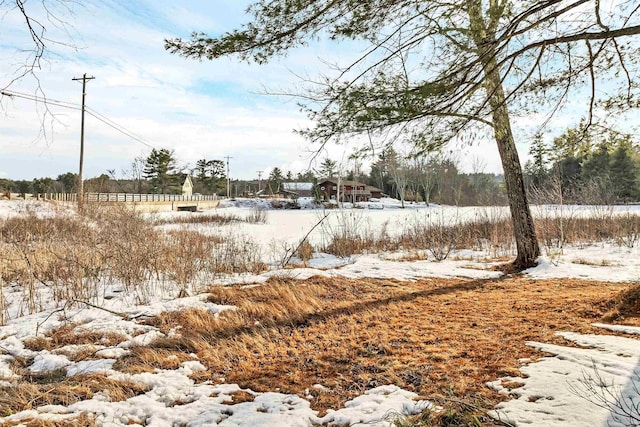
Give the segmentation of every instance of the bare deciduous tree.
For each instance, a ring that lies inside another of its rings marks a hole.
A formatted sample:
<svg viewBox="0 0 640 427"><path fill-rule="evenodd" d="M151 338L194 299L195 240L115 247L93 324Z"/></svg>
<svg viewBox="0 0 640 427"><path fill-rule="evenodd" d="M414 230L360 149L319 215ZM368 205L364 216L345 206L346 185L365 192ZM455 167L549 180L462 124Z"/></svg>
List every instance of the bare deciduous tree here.
<svg viewBox="0 0 640 427"><path fill-rule="evenodd" d="M24 19L24 38L27 42L22 46L15 46L16 65L12 70L4 70L6 75L0 76L0 100L18 95L8 89L12 86L23 79L30 77L35 83L34 94L25 98L34 102L40 117L40 132L38 139L43 138L47 140L56 119L50 108L51 103L41 82L39 72L52 49L63 47L76 50L72 22L75 16L74 7L79 3L75 0L41 0L37 1L17 0L0 0L0 21L8 19ZM0 103L0 110L4 105Z"/></svg>

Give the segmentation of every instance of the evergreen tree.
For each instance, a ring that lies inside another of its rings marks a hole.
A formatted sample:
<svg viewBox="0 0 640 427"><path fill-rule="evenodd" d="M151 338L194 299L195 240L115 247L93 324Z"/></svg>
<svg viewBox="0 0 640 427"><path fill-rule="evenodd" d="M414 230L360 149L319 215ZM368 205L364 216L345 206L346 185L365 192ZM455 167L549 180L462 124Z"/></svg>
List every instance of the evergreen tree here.
<svg viewBox="0 0 640 427"><path fill-rule="evenodd" d="M211 194L219 191L224 187L226 175L225 172L225 163L220 160L213 160L201 159L196 162L195 172L197 180L196 188L198 188L201 192L205 192Z"/></svg>
<svg viewBox="0 0 640 427"><path fill-rule="evenodd" d="M568 158L573 158L582 159L589 155L593 150L592 146L593 142L593 138L591 132L587 127L584 117L577 126L569 128L559 136L554 139L548 153L551 160L558 161Z"/></svg>
<svg viewBox="0 0 640 427"><path fill-rule="evenodd" d="M536 187L541 186L545 179L547 174L548 160L549 150L543 140L543 135L540 133L535 133L529 153L532 157L531 161L525 168L528 174L531 178L531 184Z"/></svg>
<svg viewBox="0 0 640 427"><path fill-rule="evenodd" d="M167 193L171 184L175 181L176 160L174 157L173 151L166 149L159 149L161 150L152 149L152 151L145 161L145 165L143 173L144 178L150 181L152 185L153 192L158 193Z"/></svg>
<svg viewBox="0 0 640 427"><path fill-rule="evenodd" d="M268 186L272 194L276 192L280 189L281 185L284 180L284 177L280 168L274 167L269 175L268 180Z"/></svg>
<svg viewBox="0 0 640 427"><path fill-rule="evenodd" d="M614 152L611 159L611 165L610 170L613 192L617 200L627 202L635 200L638 195L638 190L636 184L636 176L638 172L638 168L629 154L629 151L620 145Z"/></svg>
<svg viewBox="0 0 640 427"><path fill-rule="evenodd" d="M296 179L299 182L316 182L317 180L316 176L314 175L313 171L309 170L304 172L304 173L300 172L297 174Z"/></svg>
<svg viewBox="0 0 640 427"><path fill-rule="evenodd" d="M581 161L574 157L567 157L557 161L552 168L553 179L559 187L564 200L569 200L581 183L582 170ZM573 200L576 202L581 202L578 200Z"/></svg>
<svg viewBox="0 0 640 427"><path fill-rule="evenodd" d="M67 173L59 175L56 180L61 183L63 187L63 191L66 193L70 193L74 192L77 186L78 176L77 174L71 172L67 172Z"/></svg>
<svg viewBox="0 0 640 427"><path fill-rule="evenodd" d="M398 156L392 146L387 146L379 155L377 160L371 165L370 184L379 188L386 194L394 196L395 194L393 182L390 169L390 163Z"/></svg>
<svg viewBox="0 0 640 427"><path fill-rule="evenodd" d="M0 178L0 193L10 192L13 187L16 184L12 181L4 178Z"/></svg>
<svg viewBox="0 0 640 427"><path fill-rule="evenodd" d="M24 196L25 194L34 192L33 187L33 181L21 180L19 181L15 181L15 188L14 186L15 191L19 193Z"/></svg>
<svg viewBox="0 0 640 427"><path fill-rule="evenodd" d="M610 178L610 155L607 149L606 145L601 145L598 150L589 155L582 164L581 174L581 178L583 182L595 181L604 184L609 182Z"/></svg>
<svg viewBox="0 0 640 427"><path fill-rule="evenodd" d="M35 179L34 178L32 182L33 192L37 194L47 193L51 192L53 188L54 180L48 177L44 177L46 178Z"/></svg>
<svg viewBox="0 0 640 427"><path fill-rule="evenodd" d="M321 163L318 172L322 178L333 178L336 172L337 162L326 157Z"/></svg>
<svg viewBox="0 0 640 427"><path fill-rule="evenodd" d="M318 90L304 97L310 102L305 106L315 126L302 133L320 144L358 134L384 141L391 134L414 143L421 150L430 150L456 138L473 126L486 126L492 131L501 157L518 255L515 261L517 268L533 266L540 252L525 191L521 166L511 128L509 106L534 104L521 101L565 99L569 90L596 76L612 85L617 82L634 91L626 64L635 64L635 49L619 47L625 37L640 33L640 26L635 26L637 10L624 2L612 5L607 14L607 24L603 23L600 2L527 1L473 0L446 2L431 0L320 0L314 1L258 0L247 9L252 21L217 38L195 32L190 40L165 40L165 49L188 57L213 59L234 54L242 60L264 63L276 55L284 55L291 49L307 44L309 39L325 35L332 40L355 39L369 44L363 48L366 53L338 71L338 76L322 78ZM591 48L600 39L599 47ZM593 91L594 98L602 93Z"/></svg>
<svg viewBox="0 0 640 427"><path fill-rule="evenodd" d="M601 144L599 148L586 158L582 163L581 178L583 196L581 198L583 202L594 204L607 203L611 202L612 191L611 180L611 160L606 144Z"/></svg>

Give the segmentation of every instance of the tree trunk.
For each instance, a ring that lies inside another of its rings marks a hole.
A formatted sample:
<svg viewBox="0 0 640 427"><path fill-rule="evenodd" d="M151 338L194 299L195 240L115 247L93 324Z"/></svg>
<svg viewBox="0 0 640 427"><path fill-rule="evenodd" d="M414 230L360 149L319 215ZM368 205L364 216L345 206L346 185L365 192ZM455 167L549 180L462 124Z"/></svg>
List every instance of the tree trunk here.
<svg viewBox="0 0 640 427"><path fill-rule="evenodd" d="M517 249L517 257L513 265L518 269L524 269L536 265L536 258L541 254L536 236L534 224L527 199L521 167L510 124L510 120L499 70L496 61L496 54L493 42L494 34L488 35L488 30L482 18L481 5L477 0L468 0L472 34L482 64L485 77L485 88L492 113L492 119L495 137L502 163Z"/></svg>
<svg viewBox="0 0 640 427"><path fill-rule="evenodd" d="M495 61L488 61L495 63L488 66L489 70L486 75L487 82L486 89L490 94L489 103L492 110L494 134L500 155L502 164L517 248L517 257L514 264L517 269L524 269L535 265L540 252L533 221L526 194L522 173L522 169L510 125L509 113L505 103L504 94L499 73L496 67Z"/></svg>

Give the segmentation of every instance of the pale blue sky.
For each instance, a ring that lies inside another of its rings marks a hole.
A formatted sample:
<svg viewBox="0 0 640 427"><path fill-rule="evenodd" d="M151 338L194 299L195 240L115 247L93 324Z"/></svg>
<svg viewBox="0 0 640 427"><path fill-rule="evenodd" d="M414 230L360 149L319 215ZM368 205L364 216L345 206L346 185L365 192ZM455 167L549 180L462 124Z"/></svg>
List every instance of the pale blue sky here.
<svg viewBox="0 0 640 427"><path fill-rule="evenodd" d="M231 156L231 178L254 178L258 169L267 172L275 166L295 172L307 169L313 147L292 131L308 125L307 118L299 112L294 100L258 94L264 86L274 90L293 87L298 82L296 75L315 76L322 72L323 61L338 61L351 59L358 46L323 42L292 51L287 57L264 66L248 65L226 58L212 62L188 60L168 54L163 47L164 37L187 36L194 30L216 35L234 28L245 21L244 10L250 2L245 0L190 0L178 2L154 1L85 0L73 6L73 16L65 15L70 25L68 34L47 23L47 35L53 39L66 41L75 46L50 45L51 51L37 75L48 98L79 104L81 97L81 85L71 79L85 73L96 77L87 86L87 105L138 135L155 148L173 148L181 165L194 165L199 158L216 159ZM34 102L3 97L0 107L0 177L20 179L57 175L69 171L78 172L80 113L51 106L57 116L47 140L38 139L40 119ZM91 117L86 118L85 177L93 177L113 168L118 176L125 177L134 157L148 155L150 148L117 132ZM30 43L21 14L14 11L0 17L0 87L4 87L27 56L19 49L29 49ZM487 172L501 172L495 142L486 137L473 147L453 147L466 170L479 161ZM515 120L519 151L524 165L528 148L526 142L539 117L527 117ZM9 87L14 91L34 94L35 78L27 77ZM352 147L329 147L328 155L337 160L347 157ZM576 117L564 116L555 120L557 128L573 124ZM40 2L26 2L36 8Z"/></svg>
<svg viewBox="0 0 640 427"><path fill-rule="evenodd" d="M255 172L277 166L302 171L307 165L307 143L291 131L295 128L304 126L307 120L290 100L257 94L263 85L285 87L292 81L291 65L278 61L265 67L250 66L227 59L214 62L199 62L170 55L163 48L164 37L188 36L191 31L200 30L216 34L241 23L246 2L238 1L129 2L93 0L74 6L75 17L70 19L74 44L78 50L55 45L38 75L47 96L53 99L76 103L81 100L81 85L71 80L85 72L96 77L87 85L87 105L135 133L155 147L174 149L181 164L193 164L200 158L217 159L231 155L232 176L245 178L255 176ZM33 101L6 98L2 100L0 154L0 176L17 179L56 175L68 171L77 171L79 139L79 112L51 107L57 119L47 140L33 141L38 137L39 119ZM90 177L114 169L120 174L136 156L147 156L149 148L120 134L87 115L86 127L85 176ZM5 86L26 55L16 50L30 46L23 24L17 12L5 16L0 25L0 86ZM293 54L290 60L298 62L298 70L303 70L315 60L313 51L300 51ZM34 94L35 80L30 76L10 86L10 90ZM50 37L67 40L67 35L50 29ZM322 45L315 50L321 54Z"/></svg>

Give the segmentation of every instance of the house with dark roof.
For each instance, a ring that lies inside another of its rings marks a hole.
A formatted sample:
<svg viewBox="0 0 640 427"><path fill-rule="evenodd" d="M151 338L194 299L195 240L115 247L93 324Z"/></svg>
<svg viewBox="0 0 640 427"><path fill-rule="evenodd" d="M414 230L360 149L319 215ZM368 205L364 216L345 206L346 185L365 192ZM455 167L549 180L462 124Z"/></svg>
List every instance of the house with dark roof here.
<svg viewBox="0 0 640 427"><path fill-rule="evenodd" d="M284 199L297 199L301 197L314 197L314 183L296 182L286 182L279 184L278 189L271 194L267 188L260 190L255 194L259 197L272 197Z"/></svg>
<svg viewBox="0 0 640 427"><path fill-rule="evenodd" d="M322 179L318 184L319 194L320 201L328 202L332 200L338 200L338 196L340 202L368 202L372 197L379 198L382 196L382 190L373 186L367 185L358 181L350 180L344 180L333 178Z"/></svg>

